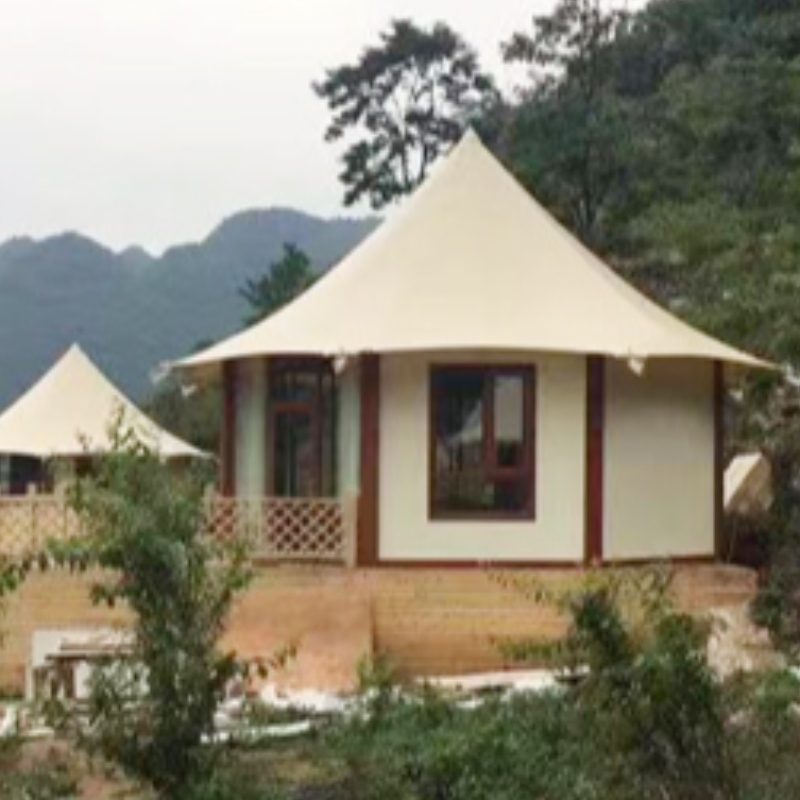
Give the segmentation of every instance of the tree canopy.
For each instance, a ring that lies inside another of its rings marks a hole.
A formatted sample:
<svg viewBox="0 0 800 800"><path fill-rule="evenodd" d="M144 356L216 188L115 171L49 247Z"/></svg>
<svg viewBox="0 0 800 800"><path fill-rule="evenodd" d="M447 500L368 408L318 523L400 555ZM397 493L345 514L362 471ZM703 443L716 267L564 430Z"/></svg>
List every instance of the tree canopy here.
<svg viewBox="0 0 800 800"><path fill-rule="evenodd" d="M581 237L640 288L695 324L733 343L779 361L800 365L800 320L791 291L797 284L800 231L796 215L799 184L800 7L790 2L757 3L750 0L660 0L631 15L603 7L595 0L560 0L551 16L535 18L532 33L514 35L504 49L507 58L522 59L534 66L528 85L523 86L499 146L500 153L520 179Z"/></svg>
<svg viewBox="0 0 800 800"><path fill-rule="evenodd" d="M447 25L439 22L427 31L408 20L394 20L377 45L367 48L355 62L328 70L323 80L313 86L316 92L327 104L332 116L325 138L332 142L350 139L342 158L344 166L340 178L345 188L345 204L350 205L365 197L376 210L406 194L422 182L431 164L456 141L471 120L479 118L498 101L499 96L490 76L481 69L475 51Z"/></svg>
<svg viewBox="0 0 800 800"><path fill-rule="evenodd" d="M240 293L249 304L251 311L245 319L245 325L251 325L272 314L297 297L311 285L317 277L313 270L309 257L295 244L285 243L282 257L271 263L266 273L259 278L247 280Z"/></svg>

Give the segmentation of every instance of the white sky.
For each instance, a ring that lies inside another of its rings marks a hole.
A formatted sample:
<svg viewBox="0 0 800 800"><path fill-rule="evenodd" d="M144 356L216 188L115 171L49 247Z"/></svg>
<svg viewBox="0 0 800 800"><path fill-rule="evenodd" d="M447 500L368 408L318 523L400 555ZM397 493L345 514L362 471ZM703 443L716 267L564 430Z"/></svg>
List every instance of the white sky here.
<svg viewBox="0 0 800 800"><path fill-rule="evenodd" d="M497 45L513 31L528 27L532 13L550 10L555 0L0 0L0 241L18 233L39 236L76 229L118 249L134 242L157 252L171 244L201 238L224 217L244 208L283 205L325 215L342 212L336 147L322 141L328 111L309 86L329 67L352 60L395 17L409 17L422 24L444 19L478 49L485 64L507 88L513 78L501 62Z"/></svg>

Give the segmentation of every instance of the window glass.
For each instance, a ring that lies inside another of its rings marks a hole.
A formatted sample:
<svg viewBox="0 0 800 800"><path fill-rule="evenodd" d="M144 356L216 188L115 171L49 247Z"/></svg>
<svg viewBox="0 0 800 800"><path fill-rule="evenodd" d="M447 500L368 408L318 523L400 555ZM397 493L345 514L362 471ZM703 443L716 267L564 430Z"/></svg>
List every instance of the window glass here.
<svg viewBox="0 0 800 800"><path fill-rule="evenodd" d="M312 365L288 365L275 367L270 376L271 395L276 402L314 402L318 396L319 371Z"/></svg>
<svg viewBox="0 0 800 800"><path fill-rule="evenodd" d="M531 395L532 369L439 367L432 370L432 464L432 486L431 509L434 516L531 516L533 509L533 481L530 451L532 442L531 415L525 407Z"/></svg>
<svg viewBox="0 0 800 800"><path fill-rule="evenodd" d="M318 494L316 482L317 474L312 420L308 414L288 412L284 413L279 412L275 414L274 479L275 494L280 497L312 497Z"/></svg>
<svg viewBox="0 0 800 800"><path fill-rule="evenodd" d="M486 490L483 467L484 429L484 381L479 374L443 374L439 376L437 389L436 428L437 504L458 510L484 507L486 502Z"/></svg>
<svg viewBox="0 0 800 800"><path fill-rule="evenodd" d="M271 422L268 434L272 442L271 484L267 490L278 496L289 497L334 496L336 491L336 387L333 372L328 360L313 360L272 362L269 379L269 418Z"/></svg>
<svg viewBox="0 0 800 800"><path fill-rule="evenodd" d="M495 461L499 468L519 467L524 463L525 427L525 415L524 411L525 389L523 377L519 375L507 375L499 374L493 378L493 409Z"/></svg>

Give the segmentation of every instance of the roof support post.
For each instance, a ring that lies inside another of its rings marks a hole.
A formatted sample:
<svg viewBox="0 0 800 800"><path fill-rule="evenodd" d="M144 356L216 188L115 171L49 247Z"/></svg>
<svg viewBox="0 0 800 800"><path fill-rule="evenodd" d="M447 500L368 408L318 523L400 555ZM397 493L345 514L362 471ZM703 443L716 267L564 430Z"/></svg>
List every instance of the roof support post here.
<svg viewBox="0 0 800 800"><path fill-rule="evenodd" d="M361 356L360 365L360 486L357 527L358 538L357 547L357 566L374 566L379 558L378 536L379 512L380 378L380 357L376 354L366 354Z"/></svg>
<svg viewBox="0 0 800 800"><path fill-rule="evenodd" d="M605 387L606 361L604 357L589 355L586 360L586 473L585 500L585 534L584 561L587 566L602 564L604 556L604 476L605 406L606 394Z"/></svg>
<svg viewBox="0 0 800 800"><path fill-rule="evenodd" d="M724 556L724 473L725 393L724 366L722 362L718 360L713 362L713 393L714 435L714 552L717 560L722 560Z"/></svg>
<svg viewBox="0 0 800 800"><path fill-rule="evenodd" d="M223 415L220 448L221 474L220 487L221 493L225 496L233 496L235 492L236 468L236 363L231 361L224 361L222 367Z"/></svg>

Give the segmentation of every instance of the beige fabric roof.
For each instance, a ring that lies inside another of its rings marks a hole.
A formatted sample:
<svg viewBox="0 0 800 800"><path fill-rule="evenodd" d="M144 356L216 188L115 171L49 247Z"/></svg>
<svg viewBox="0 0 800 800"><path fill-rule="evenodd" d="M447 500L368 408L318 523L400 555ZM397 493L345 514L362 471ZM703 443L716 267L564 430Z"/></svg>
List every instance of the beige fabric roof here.
<svg viewBox="0 0 800 800"><path fill-rule="evenodd" d="M371 352L478 350L542 351L604 354L623 358L698 357L754 366L764 363L697 331L639 294L572 236L516 182L473 133L469 132L398 212L301 297L270 318L177 364L195 370L225 361L269 354L305 354L344 355Z"/></svg>
<svg viewBox="0 0 800 800"><path fill-rule="evenodd" d="M125 425L134 428L145 442L156 448L166 458L204 456L201 451L161 429L126 398L100 371L77 345L73 345L48 372L0 416L0 453L32 456L40 458L73 456L106 452L111 448L108 429L117 414L121 413Z"/></svg>

